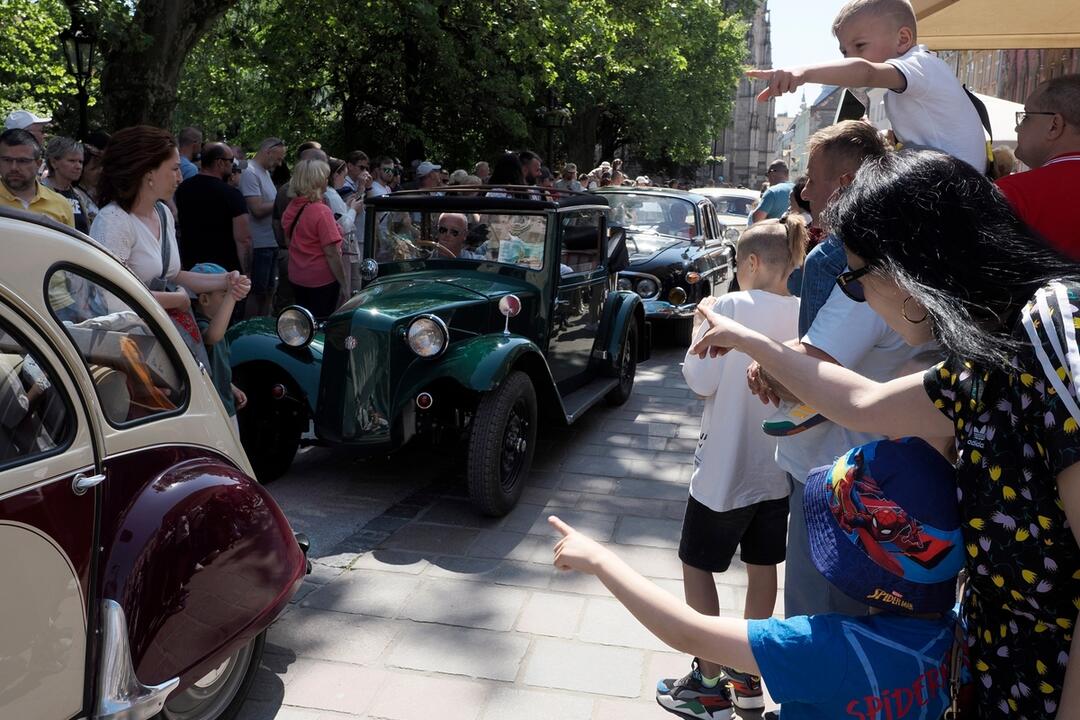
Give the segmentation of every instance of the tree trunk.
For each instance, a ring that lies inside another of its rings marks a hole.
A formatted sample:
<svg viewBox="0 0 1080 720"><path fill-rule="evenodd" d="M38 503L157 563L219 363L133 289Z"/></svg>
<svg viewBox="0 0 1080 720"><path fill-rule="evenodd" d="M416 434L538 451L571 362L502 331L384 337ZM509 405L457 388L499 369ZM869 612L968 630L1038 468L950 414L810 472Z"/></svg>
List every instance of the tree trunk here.
<svg viewBox="0 0 1080 720"><path fill-rule="evenodd" d="M209 29L236 0L139 0L129 26L118 36L112 37L102 49L103 65L100 88L108 130L112 131L137 124L147 124L169 128L176 102L178 80L188 53Z"/></svg>
<svg viewBox="0 0 1080 720"><path fill-rule="evenodd" d="M578 165L579 172L583 175L593 169L596 165L596 148L601 110L597 107L575 110L569 125L565 128L566 148L568 160Z"/></svg>

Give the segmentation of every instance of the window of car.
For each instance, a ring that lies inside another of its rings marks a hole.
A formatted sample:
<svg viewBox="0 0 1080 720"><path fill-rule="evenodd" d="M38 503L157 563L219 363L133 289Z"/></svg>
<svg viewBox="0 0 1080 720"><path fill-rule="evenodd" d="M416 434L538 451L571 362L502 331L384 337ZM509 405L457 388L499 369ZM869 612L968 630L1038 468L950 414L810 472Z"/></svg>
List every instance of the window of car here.
<svg viewBox="0 0 1080 720"><path fill-rule="evenodd" d="M546 216L520 213L457 213L382 211L375 216L375 259L380 262L394 262L423 259L441 260L484 261L514 265L537 271L544 267L547 230Z"/></svg>
<svg viewBox="0 0 1080 720"><path fill-rule="evenodd" d="M111 425L120 427L174 412L186 403L188 389L184 375L170 349L172 345L154 331L155 324L139 306L98 279L70 268L59 268L50 273L47 285L49 303L53 313L77 348L93 381L104 415Z"/></svg>
<svg viewBox="0 0 1080 720"><path fill-rule="evenodd" d="M0 468L24 464L61 450L68 445L74 433L75 425L70 406L54 373L36 352L6 324L0 322Z"/></svg>
<svg viewBox="0 0 1080 720"><path fill-rule="evenodd" d="M612 209L613 222L627 229L629 233L666 235L689 239L698 235L700 231L696 220L694 204L687 199L679 197L656 195L651 196L643 193L613 193L606 196Z"/></svg>
<svg viewBox="0 0 1080 720"><path fill-rule="evenodd" d="M601 267L603 259L603 224L601 215L595 211L584 210L564 213L561 217L563 231L562 250L560 268L560 275L575 273L591 272Z"/></svg>
<svg viewBox="0 0 1080 720"><path fill-rule="evenodd" d="M745 216L749 214L751 210L758 200L752 197L732 196L714 196L712 200L714 207L719 214L725 214Z"/></svg>

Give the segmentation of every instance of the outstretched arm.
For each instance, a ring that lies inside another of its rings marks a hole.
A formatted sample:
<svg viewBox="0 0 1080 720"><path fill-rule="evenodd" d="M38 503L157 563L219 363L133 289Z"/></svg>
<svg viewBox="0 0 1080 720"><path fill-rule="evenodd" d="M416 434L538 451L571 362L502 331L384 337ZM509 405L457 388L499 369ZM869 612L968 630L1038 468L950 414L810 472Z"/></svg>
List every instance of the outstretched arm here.
<svg viewBox="0 0 1080 720"><path fill-rule="evenodd" d="M658 638L676 650L756 675L760 673L748 640L747 621L703 615L641 576L612 552L574 529L554 515L547 519L563 536L554 549L554 564L562 570L576 570L595 575L634 616Z"/></svg>
<svg viewBox="0 0 1080 720"><path fill-rule="evenodd" d="M777 97L789 92L793 92L804 83L812 83L832 85L851 88L883 88L900 92L906 89L907 84L905 76L893 65L886 63L875 63L859 58L849 58L837 61L789 69L761 70L748 70L747 75L752 78L766 80L769 84L767 88L759 93L756 99L760 102L766 102L771 97Z"/></svg>

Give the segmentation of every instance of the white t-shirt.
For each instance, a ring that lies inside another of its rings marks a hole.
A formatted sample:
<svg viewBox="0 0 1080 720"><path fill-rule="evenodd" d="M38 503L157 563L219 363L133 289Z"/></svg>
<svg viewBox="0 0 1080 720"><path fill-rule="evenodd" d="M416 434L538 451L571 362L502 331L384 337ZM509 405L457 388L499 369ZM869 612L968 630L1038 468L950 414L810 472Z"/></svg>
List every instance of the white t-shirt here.
<svg viewBox="0 0 1080 720"><path fill-rule="evenodd" d="M775 463L776 440L761 431L761 423L774 411L746 389L746 372L752 358L742 353L733 351L716 358L700 358L688 352L684 360L683 375L692 391L706 399L689 494L714 511L721 512L786 497L789 491L785 475ZM731 292L720 297L714 307L715 311L779 342L785 342L797 338L799 299L760 290ZM707 331L709 325L703 324L695 335L695 341Z"/></svg>
<svg viewBox="0 0 1080 720"><path fill-rule="evenodd" d="M241 174L239 188L244 198L253 197L259 197L265 202L274 203L277 196L277 190L268 171L260 166L253 158ZM261 218L257 218L249 214L249 224L254 248L277 248L277 242L273 229L273 218L271 213Z"/></svg>
<svg viewBox="0 0 1080 720"><path fill-rule="evenodd" d="M941 359L938 345L934 342L918 347L909 346L866 302L858 303L847 297L839 287L834 287L802 341L827 353L842 366L875 381L887 381L931 366ZM799 482L804 483L811 469L833 463L837 457L855 446L881 439L881 435L856 432L828 421L792 436L778 439L776 463Z"/></svg>
<svg viewBox="0 0 1080 720"><path fill-rule="evenodd" d="M108 203L97 215L90 228L90 236L107 248L129 267L143 283L148 285L154 279L161 275L162 265L161 243L155 235L140 219L125 211L115 203ZM170 253L166 277L174 280L181 268L180 260L176 238L174 220L171 212L165 211L166 229L170 242Z"/></svg>
<svg viewBox="0 0 1080 720"><path fill-rule="evenodd" d="M986 135L977 111L951 68L923 45L917 45L902 56L885 61L898 69L906 77L907 87L903 92L887 91L884 97L885 111L898 141L909 147L916 146L937 149L967 162L981 172L987 167Z"/></svg>

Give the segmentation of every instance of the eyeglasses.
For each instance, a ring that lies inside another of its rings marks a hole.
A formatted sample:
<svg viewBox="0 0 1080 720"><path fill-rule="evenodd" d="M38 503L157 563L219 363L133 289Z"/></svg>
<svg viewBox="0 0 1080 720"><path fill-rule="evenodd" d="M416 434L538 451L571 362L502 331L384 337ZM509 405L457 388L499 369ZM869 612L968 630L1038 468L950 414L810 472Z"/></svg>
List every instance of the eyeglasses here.
<svg viewBox="0 0 1080 720"><path fill-rule="evenodd" d="M1045 115L1049 116L1056 115L1057 113L1046 111L1019 111L1015 113L1015 124L1018 126L1022 124L1028 116L1035 115Z"/></svg>
<svg viewBox="0 0 1080 720"><path fill-rule="evenodd" d="M836 281L837 284L847 297L856 302L865 302L866 298L864 288L860 278L870 272L870 266L867 265L861 268L853 270L848 270L838 275Z"/></svg>
<svg viewBox="0 0 1080 720"><path fill-rule="evenodd" d="M229 162L230 164L234 162L235 160L236 159L232 156L228 156L230 157L225 157L219 158L219 161Z"/></svg>
<svg viewBox="0 0 1080 720"><path fill-rule="evenodd" d="M33 158L5 156L0 156L0 163L2 163L25 167L38 163L39 161Z"/></svg>
<svg viewBox="0 0 1080 720"><path fill-rule="evenodd" d="M445 226L439 225L437 229L438 234L449 234L453 237L458 237L462 234L461 230L454 228L449 228Z"/></svg>
<svg viewBox="0 0 1080 720"><path fill-rule="evenodd" d="M278 147L285 147L286 143L282 140L279 140L267 148L268 150L277 148Z"/></svg>

